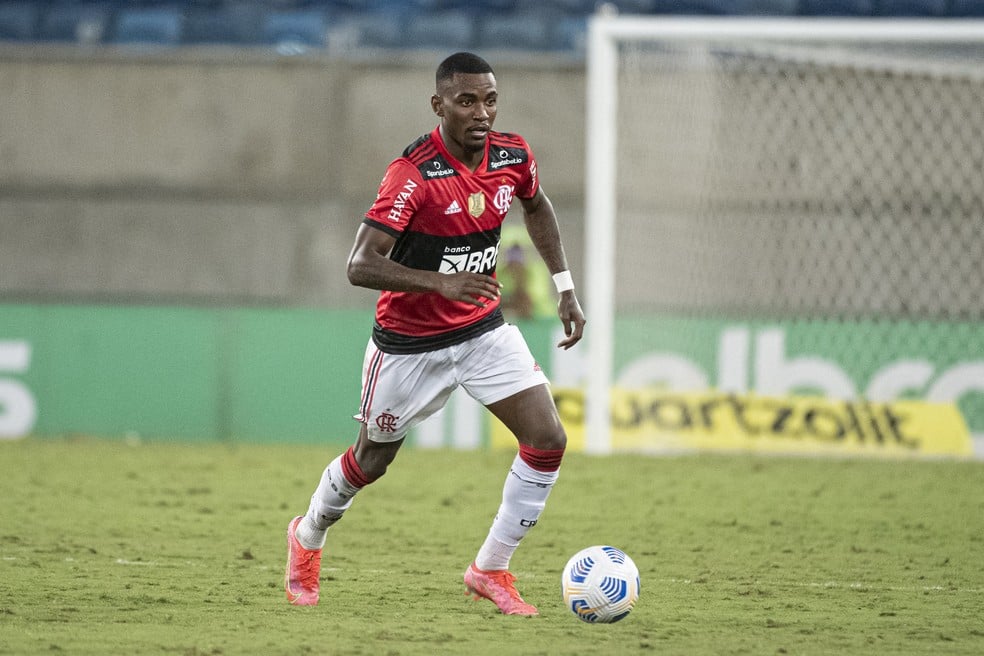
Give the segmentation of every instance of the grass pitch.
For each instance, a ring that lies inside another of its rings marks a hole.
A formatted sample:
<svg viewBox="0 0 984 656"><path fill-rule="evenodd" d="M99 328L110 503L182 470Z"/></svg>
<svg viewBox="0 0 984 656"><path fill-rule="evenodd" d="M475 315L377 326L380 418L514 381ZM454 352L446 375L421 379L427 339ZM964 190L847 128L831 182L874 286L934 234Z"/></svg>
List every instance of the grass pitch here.
<svg viewBox="0 0 984 656"><path fill-rule="evenodd" d="M0 654L462 654L984 654L984 466L980 463L866 461L694 456L664 458L568 455L547 509L512 561L520 591L542 611L538 618L504 617L489 603L465 597L460 576L487 533L512 453L404 450L385 477L359 494L351 511L330 533L322 576L322 603L315 608L290 608L282 591L286 523L304 508L333 448L148 444L132 447L116 441L25 441L0 444ZM642 594L633 614L617 625L580 624L561 604L558 575L570 555L590 544L613 544L629 552L641 570Z"/></svg>

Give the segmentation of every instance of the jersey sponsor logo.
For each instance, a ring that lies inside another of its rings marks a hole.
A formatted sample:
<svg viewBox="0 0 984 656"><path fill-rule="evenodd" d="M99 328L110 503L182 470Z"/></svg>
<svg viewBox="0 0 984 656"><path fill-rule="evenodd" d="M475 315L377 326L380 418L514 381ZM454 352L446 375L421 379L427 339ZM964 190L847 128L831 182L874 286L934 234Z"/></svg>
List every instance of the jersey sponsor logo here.
<svg viewBox="0 0 984 656"><path fill-rule="evenodd" d="M458 173L442 156L438 155L422 164L417 168L425 179L438 179L452 176Z"/></svg>
<svg viewBox="0 0 984 656"><path fill-rule="evenodd" d="M501 147L497 148L491 148L489 154L489 169L494 171L507 166L512 166L525 163L528 159L527 152L521 148L510 148Z"/></svg>
<svg viewBox="0 0 984 656"><path fill-rule="evenodd" d="M485 198L483 192L477 192L470 195L468 199L468 208L471 215L476 218L480 217L485 212Z"/></svg>
<svg viewBox="0 0 984 656"><path fill-rule="evenodd" d="M393 206L389 213L388 218L395 222L399 222L404 208L407 202L417 187L417 185L412 179L408 179L402 190L397 195L393 203Z"/></svg>
<svg viewBox="0 0 984 656"><path fill-rule="evenodd" d="M444 213L446 215L454 214L462 212L462 207L455 198L451 203L446 209Z"/></svg>
<svg viewBox="0 0 984 656"><path fill-rule="evenodd" d="M505 215L510 208L513 198L514 186L508 185L501 185L498 189L493 200L493 204L498 211L500 215Z"/></svg>
<svg viewBox="0 0 984 656"><path fill-rule="evenodd" d="M499 244L480 250L473 251L470 246L446 247L439 268L439 273L451 274L465 271L488 274L494 271L497 259Z"/></svg>

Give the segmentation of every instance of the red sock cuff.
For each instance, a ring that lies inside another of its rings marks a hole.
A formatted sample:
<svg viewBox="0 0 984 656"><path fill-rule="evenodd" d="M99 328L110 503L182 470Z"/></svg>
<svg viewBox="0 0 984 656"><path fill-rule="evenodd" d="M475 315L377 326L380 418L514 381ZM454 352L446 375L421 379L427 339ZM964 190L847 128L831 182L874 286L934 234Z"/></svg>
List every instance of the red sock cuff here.
<svg viewBox="0 0 984 656"><path fill-rule="evenodd" d="M545 450L521 444L519 446L519 455L522 460L532 468L538 471L545 472L553 472L559 470L565 449Z"/></svg>
<svg viewBox="0 0 984 656"><path fill-rule="evenodd" d="M350 447L343 455L341 461L341 466L342 472L346 479L352 486L360 488L364 487L372 482L366 476L356 460L354 453L354 448Z"/></svg>

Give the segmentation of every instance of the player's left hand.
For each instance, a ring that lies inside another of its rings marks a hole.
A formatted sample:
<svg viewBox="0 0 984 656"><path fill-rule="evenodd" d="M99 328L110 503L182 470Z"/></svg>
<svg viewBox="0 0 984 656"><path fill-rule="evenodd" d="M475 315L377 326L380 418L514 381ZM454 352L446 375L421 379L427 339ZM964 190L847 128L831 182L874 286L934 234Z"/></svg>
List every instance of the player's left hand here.
<svg viewBox="0 0 984 656"><path fill-rule="evenodd" d="M562 293L558 305L558 314L564 329L566 337L558 343L558 347L567 350L581 340L586 320L575 294L573 290Z"/></svg>

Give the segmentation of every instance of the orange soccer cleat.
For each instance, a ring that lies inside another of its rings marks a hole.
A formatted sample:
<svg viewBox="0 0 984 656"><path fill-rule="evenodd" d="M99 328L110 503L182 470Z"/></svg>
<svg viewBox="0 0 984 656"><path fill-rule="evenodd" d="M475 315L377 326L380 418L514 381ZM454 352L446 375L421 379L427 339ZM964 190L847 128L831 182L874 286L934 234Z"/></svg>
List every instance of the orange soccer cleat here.
<svg viewBox="0 0 984 656"><path fill-rule="evenodd" d="M473 594L476 600L483 597L493 601L503 614L511 615L534 616L539 614L537 608L525 602L514 586L515 576L507 570L499 570L485 571L478 569L473 562L464 573L464 581L468 593Z"/></svg>
<svg viewBox="0 0 984 656"><path fill-rule="evenodd" d="M313 550L305 549L297 540L294 534L297 526L303 517L299 516L291 521L287 529L288 552L287 564L285 576L285 590L288 601L294 605L317 605L319 600L319 579L322 549Z"/></svg>

